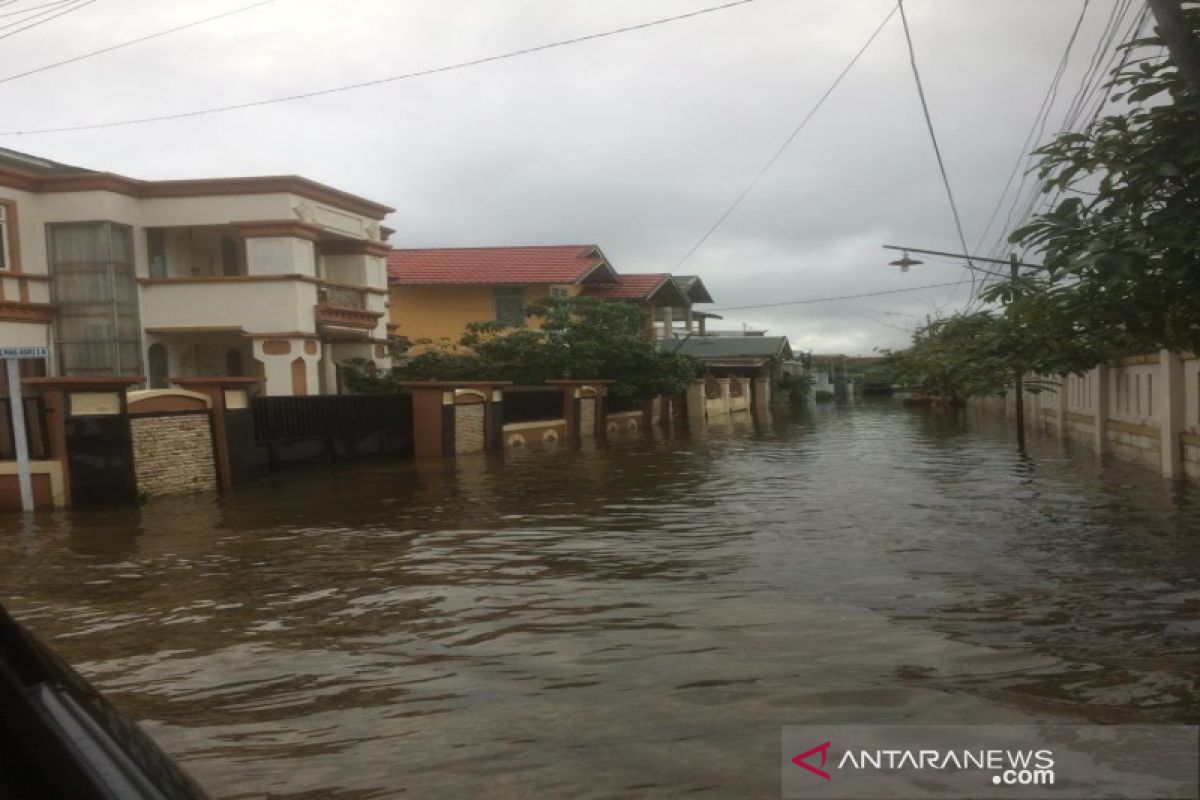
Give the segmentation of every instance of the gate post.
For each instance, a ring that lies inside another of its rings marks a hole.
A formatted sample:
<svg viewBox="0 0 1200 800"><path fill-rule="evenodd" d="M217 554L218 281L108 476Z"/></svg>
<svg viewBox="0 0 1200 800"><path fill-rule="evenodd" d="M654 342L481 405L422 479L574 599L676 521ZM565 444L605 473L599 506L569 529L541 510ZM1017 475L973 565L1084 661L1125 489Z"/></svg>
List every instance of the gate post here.
<svg viewBox="0 0 1200 800"><path fill-rule="evenodd" d="M41 389L45 409L51 458L61 464L63 504L67 506L90 501L136 503L137 487L132 458L132 435L127 412L126 389L145 382L142 376L121 377L49 377L25 378L23 384Z"/></svg>
<svg viewBox="0 0 1200 800"><path fill-rule="evenodd" d="M566 423L565 439L574 444L580 444L583 438L601 437L604 433L603 394L607 387L613 384L616 380L572 379L546 380L547 385L560 387L563 395L563 417ZM589 401L593 403L592 423L591 430L584 430L583 404Z"/></svg>
<svg viewBox="0 0 1200 800"><path fill-rule="evenodd" d="M413 448L415 457L454 457L458 449L456 424L457 392L482 396L484 408L483 437L483 451L497 451L502 448L502 443L497 441L493 423L498 419L503 424L503 400L499 390L512 382L504 381L408 381L397 384L413 393Z"/></svg>
<svg viewBox="0 0 1200 800"><path fill-rule="evenodd" d="M226 490L252 484L258 480L254 463L255 436L251 404L253 390L262 383L262 379L251 377L177 377L170 379L170 383L184 389L206 395L211 401L214 455L220 489Z"/></svg>

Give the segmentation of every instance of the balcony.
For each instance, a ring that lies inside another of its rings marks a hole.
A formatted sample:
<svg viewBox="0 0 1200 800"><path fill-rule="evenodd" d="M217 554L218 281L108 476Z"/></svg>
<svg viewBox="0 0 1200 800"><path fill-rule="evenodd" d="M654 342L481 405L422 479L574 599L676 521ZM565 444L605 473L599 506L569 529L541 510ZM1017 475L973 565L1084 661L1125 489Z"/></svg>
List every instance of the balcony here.
<svg viewBox="0 0 1200 800"><path fill-rule="evenodd" d="M317 293L318 301L313 312L318 325L339 329L351 329L368 332L372 331L377 327L384 312L369 309L367 292L361 288L328 282L320 282Z"/></svg>
<svg viewBox="0 0 1200 800"><path fill-rule="evenodd" d="M144 328L151 332L188 331L198 332L220 329L250 333L315 332L311 311L318 300L316 281L298 276L267 276L213 278L142 279L141 321Z"/></svg>

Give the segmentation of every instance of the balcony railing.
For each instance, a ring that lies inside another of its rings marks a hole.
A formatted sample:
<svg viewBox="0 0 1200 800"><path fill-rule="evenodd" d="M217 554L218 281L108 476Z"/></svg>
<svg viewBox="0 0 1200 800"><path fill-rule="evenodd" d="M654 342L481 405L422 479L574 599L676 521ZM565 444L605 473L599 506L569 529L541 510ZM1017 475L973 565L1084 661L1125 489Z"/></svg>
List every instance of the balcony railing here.
<svg viewBox="0 0 1200 800"><path fill-rule="evenodd" d="M338 308L357 310L366 310L366 293L362 290L334 284L322 283L318 290L318 301L320 305Z"/></svg>

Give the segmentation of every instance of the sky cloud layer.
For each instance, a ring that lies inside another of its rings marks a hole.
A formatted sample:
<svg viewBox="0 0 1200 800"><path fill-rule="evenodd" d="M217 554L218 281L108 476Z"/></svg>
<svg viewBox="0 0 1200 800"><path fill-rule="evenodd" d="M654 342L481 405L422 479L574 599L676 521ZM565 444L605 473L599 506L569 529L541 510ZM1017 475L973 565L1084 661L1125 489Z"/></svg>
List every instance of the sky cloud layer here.
<svg viewBox="0 0 1200 800"><path fill-rule="evenodd" d="M396 207L393 242L401 246L599 243L620 271L670 271L782 143L892 7L891 0L758 0L749 4L663 26L453 72L318 98L189 119L80 132L0 137L0 145L75 164L150 179L295 172ZM459 62L704 8L704 0L484 0L329 3L312 0L277 0L261 8L59 69L1 84L6 131L167 114L306 91ZM915 90L899 20L895 17L815 118L746 200L678 272L702 275L720 308L900 289L964 279L960 264L940 258L900 275L883 243L960 250ZM909 0L906 5L929 101L970 245L976 246L1079 14L1079 1ZM914 324L964 305L970 287L954 286L871 298L727 312L723 328L762 327L790 336L796 349L856 353L904 345ZM102 0L7 40L1 77L244 5ZM1064 86L1069 96L1115 0L1103 0L1088 11Z"/></svg>

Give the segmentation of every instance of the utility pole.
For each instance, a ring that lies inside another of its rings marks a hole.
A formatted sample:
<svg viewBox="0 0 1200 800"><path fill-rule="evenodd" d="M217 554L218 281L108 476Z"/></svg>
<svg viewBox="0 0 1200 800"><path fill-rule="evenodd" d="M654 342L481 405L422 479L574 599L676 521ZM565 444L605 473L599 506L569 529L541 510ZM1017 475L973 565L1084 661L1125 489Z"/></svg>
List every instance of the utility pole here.
<svg viewBox="0 0 1200 800"><path fill-rule="evenodd" d="M1023 372L1019 368L1015 374L1014 387L1017 442L1019 451L1023 453L1026 445L1025 432ZM1010 276L1014 281L1019 277L1019 263L1014 251L1010 256Z"/></svg>
<svg viewBox="0 0 1200 800"><path fill-rule="evenodd" d="M1170 59L1178 68L1181 74L1196 87L1200 89L1200 46L1195 37L1182 8L1180 0L1147 0L1148 5L1154 15L1158 33L1164 41L1169 51Z"/></svg>

